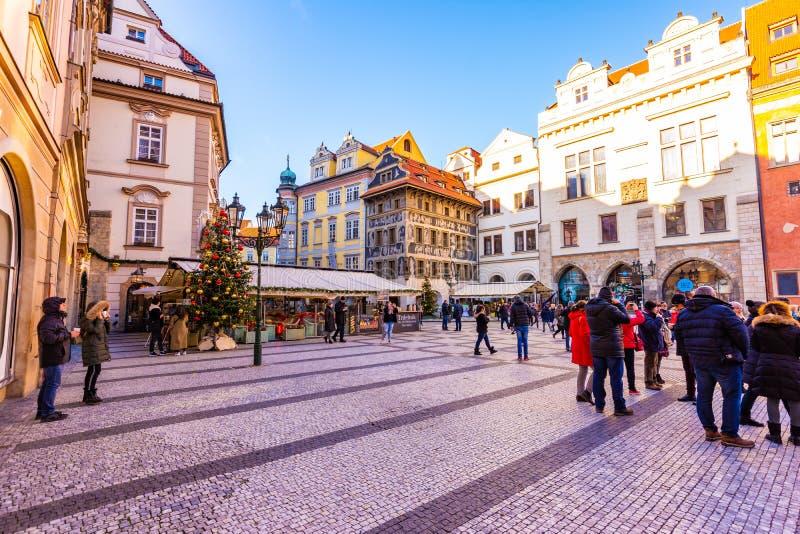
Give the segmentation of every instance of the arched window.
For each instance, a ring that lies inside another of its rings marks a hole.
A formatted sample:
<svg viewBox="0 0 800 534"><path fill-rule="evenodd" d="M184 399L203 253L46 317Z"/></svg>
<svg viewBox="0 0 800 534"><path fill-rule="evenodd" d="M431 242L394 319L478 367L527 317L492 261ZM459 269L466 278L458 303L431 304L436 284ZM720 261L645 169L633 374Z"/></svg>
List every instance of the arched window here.
<svg viewBox="0 0 800 534"><path fill-rule="evenodd" d="M4 163L0 161L0 209L0 384L9 378L11 373L13 329L16 298L16 282L18 274L19 250L19 231L18 208L9 170Z"/></svg>
<svg viewBox="0 0 800 534"><path fill-rule="evenodd" d="M573 302L579 300L588 299L589 295L589 283L583 271L576 267L571 267L563 273L558 282L559 290L559 298L562 303Z"/></svg>
<svg viewBox="0 0 800 534"><path fill-rule="evenodd" d="M505 282L504 278L500 275L493 275L489 280L490 283L501 283Z"/></svg>
<svg viewBox="0 0 800 534"><path fill-rule="evenodd" d="M519 275L517 279L521 282L525 282L529 281L531 282L535 281L535 277L530 273L523 273Z"/></svg>
<svg viewBox="0 0 800 534"><path fill-rule="evenodd" d="M406 139L403 144L403 148L405 152L411 152L411 144L410 140Z"/></svg>

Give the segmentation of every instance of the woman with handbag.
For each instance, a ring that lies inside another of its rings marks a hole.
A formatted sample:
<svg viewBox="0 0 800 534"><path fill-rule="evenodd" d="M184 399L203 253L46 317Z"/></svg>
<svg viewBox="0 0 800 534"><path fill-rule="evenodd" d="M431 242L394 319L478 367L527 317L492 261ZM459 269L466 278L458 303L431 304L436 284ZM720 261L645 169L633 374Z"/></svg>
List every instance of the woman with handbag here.
<svg viewBox="0 0 800 534"><path fill-rule="evenodd" d="M86 313L79 322L81 339L83 365L88 368L85 377L83 403L94 406L103 400L97 395L96 383L101 371L101 362L111 360L107 336L110 330L109 303L103 300L96 303L90 303Z"/></svg>
<svg viewBox="0 0 800 534"><path fill-rule="evenodd" d="M630 396L640 394L636 387L635 380L635 352L644 350L641 341L637 334L636 327L644 322L645 318L635 302L628 302L626 305L626 310L631 319L630 323L622 325L623 333L624 363Z"/></svg>

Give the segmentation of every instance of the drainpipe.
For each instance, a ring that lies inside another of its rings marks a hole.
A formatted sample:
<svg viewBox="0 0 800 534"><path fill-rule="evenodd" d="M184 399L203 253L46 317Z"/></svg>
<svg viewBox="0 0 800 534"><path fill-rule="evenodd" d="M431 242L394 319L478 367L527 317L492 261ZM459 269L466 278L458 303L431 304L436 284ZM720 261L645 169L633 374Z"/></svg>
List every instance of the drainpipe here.
<svg viewBox="0 0 800 534"><path fill-rule="evenodd" d="M59 182L59 167L60 157L52 171L51 192L49 196L50 204L49 209L48 240L45 275L46 297L53 296L52 292L54 288L53 277L53 253L55 242L55 226L56 208L58 204L59 196L58 192Z"/></svg>

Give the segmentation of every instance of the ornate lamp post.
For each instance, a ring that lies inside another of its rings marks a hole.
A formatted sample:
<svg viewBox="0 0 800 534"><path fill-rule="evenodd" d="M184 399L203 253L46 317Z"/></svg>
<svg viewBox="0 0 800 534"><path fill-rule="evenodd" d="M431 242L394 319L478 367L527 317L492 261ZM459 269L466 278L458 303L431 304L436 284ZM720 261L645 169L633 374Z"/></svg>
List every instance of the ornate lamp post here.
<svg viewBox="0 0 800 534"><path fill-rule="evenodd" d="M447 284L451 293L453 292L453 288L459 283L459 274L454 265L451 265L445 272L444 276L444 280Z"/></svg>
<svg viewBox="0 0 800 534"><path fill-rule="evenodd" d="M642 290L642 297L641 307L644 308L644 283L645 279L655 277L656 265L652 258L647 265L647 273L645 270L640 260L636 259L631 265L633 277L639 278Z"/></svg>
<svg viewBox="0 0 800 534"><path fill-rule="evenodd" d="M257 237L236 236L244 217L245 207L240 204L238 194L235 194L232 203L227 206L233 239L246 247L255 248L257 255L257 305L255 338L253 362L254 366L260 366L262 361L262 342L261 337L262 315L261 288L261 270L263 250L275 244L280 238L281 233L285 225L289 209L278 196L277 202L270 208L264 203L261 211L256 215L257 225Z"/></svg>

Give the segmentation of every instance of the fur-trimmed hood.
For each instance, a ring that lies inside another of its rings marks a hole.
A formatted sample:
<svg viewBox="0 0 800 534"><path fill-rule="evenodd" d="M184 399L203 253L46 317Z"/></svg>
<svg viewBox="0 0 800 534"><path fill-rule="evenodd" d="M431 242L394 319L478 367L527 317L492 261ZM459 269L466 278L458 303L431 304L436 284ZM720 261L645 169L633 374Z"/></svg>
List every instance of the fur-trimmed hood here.
<svg viewBox="0 0 800 534"><path fill-rule="evenodd" d="M792 318L786 316L774 314L765 314L754 318L751 325L754 327L761 324L766 324L780 326L796 326L800 327L800 324Z"/></svg>
<svg viewBox="0 0 800 534"><path fill-rule="evenodd" d="M109 308L109 304L106 300L101 300L96 303L90 304L87 310L86 315L87 318L92 321L99 317L102 310Z"/></svg>

